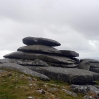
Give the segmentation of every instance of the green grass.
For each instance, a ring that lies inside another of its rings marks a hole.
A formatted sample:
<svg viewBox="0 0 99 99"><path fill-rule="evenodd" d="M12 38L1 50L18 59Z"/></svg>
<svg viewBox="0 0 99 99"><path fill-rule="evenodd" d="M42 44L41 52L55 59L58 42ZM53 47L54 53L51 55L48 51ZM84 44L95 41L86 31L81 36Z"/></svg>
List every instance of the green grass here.
<svg viewBox="0 0 99 99"><path fill-rule="evenodd" d="M48 81L43 81L37 78L27 75L24 74L20 72L9 70L4 71L6 72L0 73L0 99L28 99L29 96L31 96L35 98L36 99L57 99L55 98L60 99L83 99L83 96L80 94L78 94L78 97L74 97L70 95L68 95L64 90L63 92L62 88L66 89L71 90L69 84L62 82L54 80ZM37 90L42 90L40 89L44 90L45 93L41 93ZM52 90L53 88L57 90Z"/></svg>

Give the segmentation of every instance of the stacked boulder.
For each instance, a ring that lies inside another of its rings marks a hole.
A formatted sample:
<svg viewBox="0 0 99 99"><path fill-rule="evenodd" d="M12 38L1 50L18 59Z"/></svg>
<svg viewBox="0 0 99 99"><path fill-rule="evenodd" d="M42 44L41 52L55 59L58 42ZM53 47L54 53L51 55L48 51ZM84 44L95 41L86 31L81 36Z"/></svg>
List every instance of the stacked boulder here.
<svg viewBox="0 0 99 99"><path fill-rule="evenodd" d="M62 45L58 42L57 41L45 38L28 37L27 37L25 38L23 38L23 43L27 45L28 46L24 46L17 49L17 52L15 52L8 54L3 57L7 58L11 58L16 59L18 60L15 60L19 62L18 58L19 59L21 59L20 61L23 61L19 63L22 65L29 65L33 66L36 65L40 66L46 64L47 67L47 64L51 66L66 67L76 67L79 61L78 59L74 58L75 57L79 56L79 54L73 51L65 50L58 50L55 48L54 47L54 46L58 46Z"/></svg>
<svg viewBox="0 0 99 99"><path fill-rule="evenodd" d="M78 68L83 69L89 70L94 72L99 73L99 61L94 59L81 59L79 64L78 67Z"/></svg>
<svg viewBox="0 0 99 99"><path fill-rule="evenodd" d="M20 70L22 72L36 76L37 74L37 77L41 77L43 79L54 79L59 80L70 83L79 84L84 84L89 83L95 80L99 80L99 74L86 70L75 68L78 66L79 62L80 61L76 58L74 58L79 56L79 54L77 52L68 50L59 50L53 47L58 46L62 45L58 42L57 41L45 38L30 37L26 37L24 38L23 39L23 43L27 45L19 48L18 48L16 52L11 53L4 56L7 59L0 60L0 68L6 68L8 67L14 69Z"/></svg>

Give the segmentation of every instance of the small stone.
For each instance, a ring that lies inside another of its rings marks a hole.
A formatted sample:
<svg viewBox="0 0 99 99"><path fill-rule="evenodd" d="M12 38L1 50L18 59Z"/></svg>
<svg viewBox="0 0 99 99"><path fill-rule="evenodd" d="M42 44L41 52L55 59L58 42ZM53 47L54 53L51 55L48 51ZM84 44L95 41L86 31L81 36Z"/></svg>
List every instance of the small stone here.
<svg viewBox="0 0 99 99"><path fill-rule="evenodd" d="M32 81L32 78L31 77L27 77L28 81Z"/></svg>
<svg viewBox="0 0 99 99"><path fill-rule="evenodd" d="M45 94L45 92L42 88L41 90L37 90L39 93L44 94Z"/></svg>
<svg viewBox="0 0 99 99"><path fill-rule="evenodd" d="M33 84L30 83L29 86L31 87Z"/></svg>
<svg viewBox="0 0 99 99"><path fill-rule="evenodd" d="M29 95L28 99L36 99L34 97L30 96Z"/></svg>

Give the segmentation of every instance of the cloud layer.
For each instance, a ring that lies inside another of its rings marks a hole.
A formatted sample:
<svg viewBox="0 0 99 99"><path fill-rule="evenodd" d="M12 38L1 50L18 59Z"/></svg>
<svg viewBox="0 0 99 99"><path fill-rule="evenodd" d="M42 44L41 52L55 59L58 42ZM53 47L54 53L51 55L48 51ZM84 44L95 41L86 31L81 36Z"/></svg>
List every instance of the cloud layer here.
<svg viewBox="0 0 99 99"><path fill-rule="evenodd" d="M49 0L1 0L0 3L0 46L1 44L0 51L0 57L1 59L4 54L14 51L16 51L18 47L23 46L22 39L23 38L27 36L42 37L53 39L60 42L61 46L56 48L61 49L66 49L73 50L79 53L80 54L80 58L94 58L98 59L99 51L98 53L99 47L99 10L98 12L99 6L99 1L97 0Z"/></svg>

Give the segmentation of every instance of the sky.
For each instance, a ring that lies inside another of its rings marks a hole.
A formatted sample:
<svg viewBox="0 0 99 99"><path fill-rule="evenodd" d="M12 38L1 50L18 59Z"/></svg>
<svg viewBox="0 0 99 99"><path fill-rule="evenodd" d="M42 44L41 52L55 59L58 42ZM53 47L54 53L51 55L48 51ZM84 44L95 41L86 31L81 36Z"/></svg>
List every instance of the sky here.
<svg viewBox="0 0 99 99"><path fill-rule="evenodd" d="M52 39L57 41L61 43L61 46L55 48L63 50L68 50L75 51L79 54L79 58L88 58L99 59L99 0L0 0L0 58L3 58L3 55L8 54L12 52L17 51L18 48L22 46L26 46L22 43L22 38L29 36L36 37L40 37Z"/></svg>

